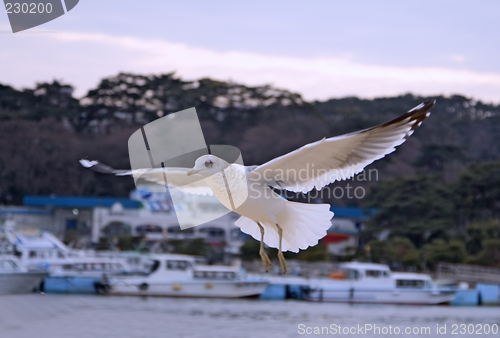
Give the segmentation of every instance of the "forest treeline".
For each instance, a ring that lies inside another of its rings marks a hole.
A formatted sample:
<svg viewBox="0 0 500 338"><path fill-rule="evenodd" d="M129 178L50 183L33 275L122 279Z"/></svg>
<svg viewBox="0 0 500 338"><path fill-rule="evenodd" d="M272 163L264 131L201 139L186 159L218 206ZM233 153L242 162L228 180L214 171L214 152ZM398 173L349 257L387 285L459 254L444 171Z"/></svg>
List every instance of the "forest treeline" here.
<svg viewBox="0 0 500 338"><path fill-rule="evenodd" d="M207 144L229 144L239 147L246 165L259 164L313 141L377 125L403 113L427 99L437 99L431 116L395 153L369 166L377 171L376 180L353 180L335 183L339 188L349 184L361 187L368 192L363 199L315 195L312 201L351 206L375 207L378 211L368 223L363 236L373 260L423 267L441 260L498 265L500 260L500 178L500 107L461 96L420 97L411 94L370 100L351 97L312 102L305 101L299 94L269 86L250 87L235 83L204 79L186 82L174 74L146 75L121 73L104 79L81 99L74 98L72 85L57 81L36 84L34 88L19 90L0 83L0 204L21 204L24 195L74 195L127 196L134 187L132 179L104 176L82 169L77 160L83 157L96 158L118 168L129 168L127 143L129 136L141 126L170 113L193 107L197 110Z"/></svg>

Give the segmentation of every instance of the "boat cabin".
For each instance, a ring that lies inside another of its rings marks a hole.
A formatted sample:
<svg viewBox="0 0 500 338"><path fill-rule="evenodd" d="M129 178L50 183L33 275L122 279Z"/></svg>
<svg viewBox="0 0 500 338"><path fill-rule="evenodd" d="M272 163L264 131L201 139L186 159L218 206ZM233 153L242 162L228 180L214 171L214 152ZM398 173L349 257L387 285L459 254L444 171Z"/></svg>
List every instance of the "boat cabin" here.
<svg viewBox="0 0 500 338"><path fill-rule="evenodd" d="M0 273L24 272L26 270L20 266L22 265L19 265L18 260L15 256L7 255L1 255L0 258Z"/></svg>
<svg viewBox="0 0 500 338"><path fill-rule="evenodd" d="M393 273L393 277L395 281L395 287L398 289L431 289L435 287L435 285L432 279L429 275L416 273Z"/></svg>
<svg viewBox="0 0 500 338"><path fill-rule="evenodd" d="M195 258L191 256L168 254L160 254L158 255L151 255L147 257L153 261L149 275L150 278L162 278L175 279L180 278L189 279L230 280L234 280L239 279L239 271L234 267L229 266L201 265L196 264Z"/></svg>
<svg viewBox="0 0 500 338"><path fill-rule="evenodd" d="M351 262L349 263L344 263L340 265L340 271L331 277L337 279L360 280L364 279L371 280L389 280L391 277L391 272L389 268L385 265L372 263Z"/></svg>

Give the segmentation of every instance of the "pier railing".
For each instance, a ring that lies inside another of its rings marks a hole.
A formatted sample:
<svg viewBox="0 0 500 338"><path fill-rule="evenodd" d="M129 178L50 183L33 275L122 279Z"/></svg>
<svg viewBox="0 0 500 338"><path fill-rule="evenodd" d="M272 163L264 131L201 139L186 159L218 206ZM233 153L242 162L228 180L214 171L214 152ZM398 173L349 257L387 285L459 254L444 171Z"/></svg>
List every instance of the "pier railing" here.
<svg viewBox="0 0 500 338"><path fill-rule="evenodd" d="M496 268L486 267L474 265L458 264L444 263L439 263L437 267L437 279L453 279L458 281L462 281L476 283L485 283L500 284L500 269Z"/></svg>

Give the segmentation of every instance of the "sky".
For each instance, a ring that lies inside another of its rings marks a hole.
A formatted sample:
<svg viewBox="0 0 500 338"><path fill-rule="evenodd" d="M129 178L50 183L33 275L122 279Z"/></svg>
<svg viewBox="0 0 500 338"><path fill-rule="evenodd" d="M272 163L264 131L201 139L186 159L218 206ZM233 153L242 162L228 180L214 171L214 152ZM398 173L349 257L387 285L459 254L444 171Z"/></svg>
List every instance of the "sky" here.
<svg viewBox="0 0 500 338"><path fill-rule="evenodd" d="M12 34L5 10L0 10L0 83L20 88L33 87L36 82L45 82L57 79L75 86L77 97L83 97L89 89L96 87L101 79L124 71L145 74L175 73L187 81L207 77L252 85L268 84L300 93L308 100L324 100L337 97L356 96L367 98L398 95L410 92L419 95L447 95L458 94L488 102L500 103L500 19L500 1L382 1L264 1L256 0L248 1L80 0L79 4L68 13L50 22L23 32Z"/></svg>

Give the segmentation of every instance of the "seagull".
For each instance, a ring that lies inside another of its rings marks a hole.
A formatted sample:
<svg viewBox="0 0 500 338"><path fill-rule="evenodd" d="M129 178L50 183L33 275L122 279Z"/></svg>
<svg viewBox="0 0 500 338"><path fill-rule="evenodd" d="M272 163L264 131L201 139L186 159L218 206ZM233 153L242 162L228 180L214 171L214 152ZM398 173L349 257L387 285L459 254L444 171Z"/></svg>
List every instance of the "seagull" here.
<svg viewBox="0 0 500 338"><path fill-rule="evenodd" d="M257 166L245 166L227 161L211 154L204 155L197 158L192 168L148 168L133 170L116 170L98 161L85 159L80 160L81 165L98 172L120 176L130 175L139 176L149 181L177 188L186 193L215 196L223 205L241 216L234 224L260 242L259 253L267 273L271 263L263 244L278 249L278 257L283 273L287 271L286 261L283 255L285 251L297 252L316 245L320 239L324 237L331 226L332 213L329 204L312 204L289 201L275 190L284 190L296 193L306 193L314 189L319 190L336 181L346 180L363 171L365 167L391 153L409 137L430 114L429 110L435 105L435 99L422 103L401 116L378 126L339 136L319 140Z"/></svg>

